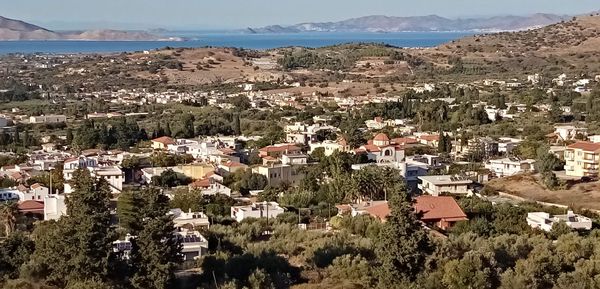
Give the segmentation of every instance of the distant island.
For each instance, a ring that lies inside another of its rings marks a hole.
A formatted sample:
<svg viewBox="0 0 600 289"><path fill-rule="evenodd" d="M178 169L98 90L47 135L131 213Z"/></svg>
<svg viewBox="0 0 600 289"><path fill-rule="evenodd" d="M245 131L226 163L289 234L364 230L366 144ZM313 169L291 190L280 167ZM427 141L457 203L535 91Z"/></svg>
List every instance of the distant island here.
<svg viewBox="0 0 600 289"><path fill-rule="evenodd" d="M397 17L378 15L349 19L337 22L302 23L289 26L273 25L260 28L247 28L246 33L290 33L313 32L378 32L382 33L401 32L451 32L455 31L466 32L488 32L511 31L525 30L544 26L557 23L572 18L571 16L539 13L527 16L499 16L482 18L452 19L442 17L435 15L407 17Z"/></svg>
<svg viewBox="0 0 600 289"><path fill-rule="evenodd" d="M173 37L164 37L156 35L143 31L102 30L74 31L62 32L54 31L19 20L11 19L0 16L0 41L38 40L77 40L100 41L180 41L184 39Z"/></svg>

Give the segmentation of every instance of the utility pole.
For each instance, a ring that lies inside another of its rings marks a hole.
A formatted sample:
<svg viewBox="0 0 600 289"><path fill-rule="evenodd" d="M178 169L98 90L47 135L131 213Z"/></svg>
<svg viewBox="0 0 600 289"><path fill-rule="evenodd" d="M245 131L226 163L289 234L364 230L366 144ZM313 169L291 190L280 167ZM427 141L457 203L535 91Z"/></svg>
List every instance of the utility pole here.
<svg viewBox="0 0 600 289"><path fill-rule="evenodd" d="M51 195L53 194L52 187L52 170L51 168L49 175L49 190Z"/></svg>

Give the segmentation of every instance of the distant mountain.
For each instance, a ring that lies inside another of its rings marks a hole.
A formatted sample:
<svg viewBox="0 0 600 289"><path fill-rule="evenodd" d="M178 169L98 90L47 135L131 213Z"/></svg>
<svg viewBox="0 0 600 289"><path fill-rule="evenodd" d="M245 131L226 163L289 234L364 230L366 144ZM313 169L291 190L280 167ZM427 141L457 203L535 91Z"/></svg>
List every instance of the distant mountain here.
<svg viewBox="0 0 600 289"><path fill-rule="evenodd" d="M114 40L125 41L141 41L170 40L182 40L177 38L173 38L165 39L162 37L142 31L99 30L68 32L55 32L23 21L11 19L0 16L0 41L13 40L85 40L108 41Z"/></svg>
<svg viewBox="0 0 600 289"><path fill-rule="evenodd" d="M441 32L456 31L483 32L525 30L531 28L535 28L560 22L572 18L569 16L565 16L550 14L540 14L525 16L500 16L484 18L452 19L441 17L436 15L407 17L394 17L378 15L350 19L337 22L307 23L303 23L290 26L273 25L260 28L248 28L246 32L253 33L288 33L311 32L400 32L415 31L420 32L437 31Z"/></svg>

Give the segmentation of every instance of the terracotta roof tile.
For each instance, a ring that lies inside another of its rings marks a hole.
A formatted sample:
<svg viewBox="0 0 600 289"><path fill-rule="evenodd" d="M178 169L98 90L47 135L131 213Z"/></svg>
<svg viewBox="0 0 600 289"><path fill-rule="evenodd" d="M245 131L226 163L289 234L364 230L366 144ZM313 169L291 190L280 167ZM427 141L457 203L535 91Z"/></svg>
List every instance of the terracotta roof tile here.
<svg viewBox="0 0 600 289"><path fill-rule="evenodd" d="M580 149L586 151L595 152L600 151L600 143L582 142L578 142L574 144L568 146L569 149Z"/></svg>
<svg viewBox="0 0 600 289"><path fill-rule="evenodd" d="M374 141L390 141L389 137L385 134L384 133L380 133L378 134L374 137Z"/></svg>
<svg viewBox="0 0 600 289"><path fill-rule="evenodd" d="M205 179L198 180L190 184L190 187L195 188L206 188L210 187L211 183L210 179L207 178Z"/></svg>
<svg viewBox="0 0 600 289"><path fill-rule="evenodd" d="M364 145L364 146L360 148L365 148L363 149L369 152L379 152L381 151L380 147L375 145L369 144L368 145Z"/></svg>
<svg viewBox="0 0 600 289"><path fill-rule="evenodd" d="M450 221L467 220L467 216L460 207L453 197L447 196L428 196L427 195L416 197L414 205L416 211L423 214L421 218L423 221L444 219Z"/></svg>
<svg viewBox="0 0 600 289"><path fill-rule="evenodd" d="M242 167L247 166L241 163L237 162L230 161L232 162L229 162L225 164L224 165L224 166L229 167Z"/></svg>
<svg viewBox="0 0 600 289"><path fill-rule="evenodd" d="M401 145L411 144L415 144L419 143L417 139L411 138L395 138L391 140L393 143Z"/></svg>
<svg viewBox="0 0 600 289"><path fill-rule="evenodd" d="M439 141L439 135L423 135L419 137L419 139L427 141Z"/></svg>
<svg viewBox="0 0 600 289"><path fill-rule="evenodd" d="M31 200L27 200L18 204L18 207L21 212L37 212L41 211L43 214L44 207L44 203L39 201Z"/></svg>
<svg viewBox="0 0 600 289"><path fill-rule="evenodd" d="M387 217L390 213L391 212L387 202L386 202L384 203L383 203L365 208L365 212L366 211L372 216L379 219L380 220L386 220Z"/></svg>
<svg viewBox="0 0 600 289"><path fill-rule="evenodd" d="M151 140L153 141L151 142L156 142L161 143L165 145L167 145L176 144L176 143L172 138L165 136Z"/></svg>
<svg viewBox="0 0 600 289"><path fill-rule="evenodd" d="M294 145L288 144L284 145L270 146L268 146L260 149L261 152L277 152L294 151L298 151L301 149L300 148Z"/></svg>

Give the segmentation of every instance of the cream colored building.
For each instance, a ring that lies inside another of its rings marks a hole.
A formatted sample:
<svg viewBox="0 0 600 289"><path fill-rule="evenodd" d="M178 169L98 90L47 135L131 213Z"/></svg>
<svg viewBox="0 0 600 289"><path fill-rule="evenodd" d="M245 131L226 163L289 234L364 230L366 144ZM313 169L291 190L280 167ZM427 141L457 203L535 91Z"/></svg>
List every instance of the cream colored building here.
<svg viewBox="0 0 600 289"><path fill-rule="evenodd" d="M298 167L289 165L279 164L267 164L259 166L253 168L252 172L256 174L260 174L266 177L269 185L274 186L279 185L283 183L294 185L303 178L303 174L298 171Z"/></svg>
<svg viewBox="0 0 600 289"><path fill-rule="evenodd" d="M565 163L565 171L568 176L581 177L594 177L598 176L598 170L600 166L600 144L588 142L578 142L568 146L564 153Z"/></svg>
<svg viewBox="0 0 600 289"><path fill-rule="evenodd" d="M446 193L464 195L470 193L469 187L473 182L469 179L462 177L458 176L444 175L433 175L431 176L422 176L417 178L422 182L417 186L424 194L428 194L434 196L438 196L443 193Z"/></svg>

